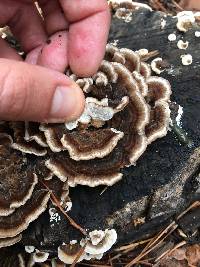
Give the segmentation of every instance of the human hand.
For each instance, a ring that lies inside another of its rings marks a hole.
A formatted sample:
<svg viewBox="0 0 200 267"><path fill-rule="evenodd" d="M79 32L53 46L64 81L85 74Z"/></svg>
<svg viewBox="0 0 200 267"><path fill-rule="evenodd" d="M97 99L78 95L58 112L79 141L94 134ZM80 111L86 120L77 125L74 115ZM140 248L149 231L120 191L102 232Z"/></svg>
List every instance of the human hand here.
<svg viewBox="0 0 200 267"><path fill-rule="evenodd" d="M200 0L181 0L179 4L183 9L190 10L200 10Z"/></svg>
<svg viewBox="0 0 200 267"><path fill-rule="evenodd" d="M106 0L42 0L38 1L43 13L44 21L40 16L32 0L8 0L0 2L0 27L8 25L14 35L19 41L23 49L27 55L24 63L14 49L10 48L4 40L0 38L0 120L24 120L37 121L60 122L67 120L72 120L79 116L84 107L84 97L80 88L71 80L61 73L69 66L75 74L82 76L89 76L95 73L99 66L104 54L110 23L110 15Z"/></svg>

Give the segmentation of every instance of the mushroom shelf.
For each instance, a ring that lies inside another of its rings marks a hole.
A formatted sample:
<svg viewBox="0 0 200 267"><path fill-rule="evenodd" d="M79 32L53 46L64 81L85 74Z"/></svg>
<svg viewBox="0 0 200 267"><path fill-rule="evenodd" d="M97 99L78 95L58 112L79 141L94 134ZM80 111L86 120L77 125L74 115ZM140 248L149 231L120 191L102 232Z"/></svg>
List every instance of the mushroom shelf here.
<svg viewBox="0 0 200 267"><path fill-rule="evenodd" d="M169 104L171 92L171 88L168 81L160 77L152 76L150 66L144 62L141 54L125 48L119 49L115 46L108 44L105 56L98 71L92 78L80 78L68 73L82 89L85 94L86 100L85 110L79 119L72 122L60 124L42 124L30 122L0 122L0 167L1 176L0 199L0 247L16 243L20 240L20 235L32 221L36 220L45 210L51 194L46 189L45 185L54 192L61 205L66 208L70 200L68 194L68 186L73 187L79 184L93 187L101 185L111 186L123 178L122 172L123 168L133 165L153 141L166 135L169 128L170 116Z"/></svg>

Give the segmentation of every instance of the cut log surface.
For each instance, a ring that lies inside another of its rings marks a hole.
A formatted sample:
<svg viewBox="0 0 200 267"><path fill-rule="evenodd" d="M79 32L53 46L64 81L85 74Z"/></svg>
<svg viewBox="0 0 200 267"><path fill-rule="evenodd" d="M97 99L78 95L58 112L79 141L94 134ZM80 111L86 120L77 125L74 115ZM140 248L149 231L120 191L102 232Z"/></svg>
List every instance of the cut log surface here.
<svg viewBox="0 0 200 267"><path fill-rule="evenodd" d="M111 42L117 42L119 47L125 47L134 50L145 48L151 51L158 50L160 57L167 62L167 66L160 76L170 81L172 88L172 102L172 119L173 125L167 136L151 144L135 166L124 169L124 178L114 186L106 188L102 187L94 188L79 186L70 189L70 195L73 204L72 209L68 214L82 227L89 230L111 228L115 228L118 235L118 245L132 241L145 238L155 233L190 204L193 199L200 198L198 173L200 164L200 38L195 37L195 31L200 31L200 27L196 25L186 33L179 32L176 26L177 18L171 16L167 16L163 13L140 9L134 12L132 19L129 23L113 17L109 40ZM22 245L34 244L40 249L49 248L51 252L57 251L57 247L63 242L80 238L79 232L69 225L65 217L59 212L51 220L48 211L23 234ZM181 57L185 54L190 54L193 59L192 64L186 66L182 64ZM178 40L189 41L188 50L182 50L177 47ZM168 41L168 35L173 33L177 36L175 41ZM164 19L167 25L162 28L161 23ZM193 228L196 220L193 220ZM186 227L183 221L182 225Z"/></svg>

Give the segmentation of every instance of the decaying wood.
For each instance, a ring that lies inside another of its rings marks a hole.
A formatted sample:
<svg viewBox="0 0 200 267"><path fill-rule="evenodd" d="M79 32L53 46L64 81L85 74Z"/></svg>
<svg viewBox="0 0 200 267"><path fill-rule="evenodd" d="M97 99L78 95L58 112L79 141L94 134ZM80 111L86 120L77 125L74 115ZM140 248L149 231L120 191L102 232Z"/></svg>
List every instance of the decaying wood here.
<svg viewBox="0 0 200 267"><path fill-rule="evenodd" d="M120 182L102 192L104 187L93 189L79 186L71 190L70 195L72 199L73 206L69 214L75 221L85 229L93 230L101 228L112 227L118 231L118 244L124 244L130 241L147 238L167 225L173 215L187 207L193 198L198 196L195 192L198 188L197 178L199 169L200 141L199 115L200 105L199 87L200 81L200 43L194 33L200 28L198 24L184 34L179 32L176 27L177 19L160 12L151 12L147 10L139 10L133 13L131 22L127 23L116 18L113 19L109 40L111 42L117 42L119 47L126 47L135 50L145 48L151 51L159 50L159 57L168 62L168 66L160 75L169 80L172 86L172 100L178 108L180 104L183 109L183 114L180 121L176 121L178 113L175 108L172 114L173 127L166 137L155 142L138 162L136 166L125 169L124 174L125 178ZM79 233L69 225L61 214L61 221L52 229L47 213L25 233L22 243L27 244L31 236L36 235L38 227L43 234L34 240L36 246L43 247L66 242L79 237ZM181 54L192 54L193 64L184 67L181 62ZM187 50L179 50L176 42L181 39L190 42ZM134 220L140 218L145 218L145 223L134 226ZM167 36L172 33L176 34L176 41L170 42ZM162 29L161 20L166 20L166 26ZM186 137L181 139L181 134Z"/></svg>
<svg viewBox="0 0 200 267"><path fill-rule="evenodd" d="M126 47L135 50L145 48L151 51L159 51L148 59L149 64L154 57L160 57L168 63L161 76L169 80L172 86L172 123L171 130L166 137L155 142L144 154L137 165L124 170L124 179L112 187L106 187L90 188L79 186L70 190L70 195L73 205L69 215L77 224L88 230L107 228L116 228L118 235L118 242L117 247L132 242L131 244L121 247L113 257L113 261L122 255L125 251L129 252L142 243L138 241L146 239L159 232L156 237L149 240L146 247L138 256L127 262L127 266L141 261L148 266L152 266L145 259L159 242L166 238L174 231L179 229L183 236L188 240L192 240L190 232L195 232L195 240L200 240L198 231L200 209L196 202L195 208L180 217L175 217L187 208L193 200L200 200L200 182L199 176L200 164L200 96L199 92L200 76L200 41L195 35L195 31L200 31L200 25L194 25L192 29L183 34L176 27L177 19L160 12L151 12L147 10L138 10L132 15L132 19L129 23L113 18L109 41L117 43L119 47ZM58 210L61 220L57 223L50 222L48 211L24 233L21 243L22 246L31 244L42 250L47 248L52 255L56 254L58 245L63 242L67 243L71 240L82 238L78 230L70 225L63 214ZM193 64L186 66L182 65L181 58L185 54L192 54ZM190 42L187 50L180 50L177 46L178 39ZM171 43L168 39L168 35L172 33L176 34L176 40ZM167 251L163 251L163 257L173 252L173 248L169 247ZM162 20L166 21L166 26L162 27ZM179 112L180 106L183 112L182 116ZM157 261L163 258L160 254ZM179 246L184 245L180 242Z"/></svg>

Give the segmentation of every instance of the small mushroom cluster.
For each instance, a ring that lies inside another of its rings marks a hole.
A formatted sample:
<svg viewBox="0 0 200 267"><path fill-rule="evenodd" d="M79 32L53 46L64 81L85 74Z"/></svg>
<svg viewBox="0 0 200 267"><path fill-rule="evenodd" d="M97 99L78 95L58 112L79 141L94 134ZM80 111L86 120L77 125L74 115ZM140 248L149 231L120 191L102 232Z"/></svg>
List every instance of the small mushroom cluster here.
<svg viewBox="0 0 200 267"><path fill-rule="evenodd" d="M36 169L34 165L34 162L30 163L34 158L28 159L25 153L35 153L36 151L31 143L27 145L19 140L23 139L23 135L20 137L22 126L25 123L17 122L0 122L0 175L1 179L0 186L0 248L11 246L20 241L22 237L22 232L28 227L31 222L35 220L46 210L48 202L50 198L50 193L41 182L40 175L40 169L36 174ZM58 179L55 178L50 181L46 181L46 183L51 190L56 194L63 208L69 203L68 190L68 184L62 182ZM14 148L16 147L20 150L24 150L24 154ZM14 144L14 139L19 141ZM48 169L46 173L48 176Z"/></svg>
<svg viewBox="0 0 200 267"><path fill-rule="evenodd" d="M22 233L32 221L36 220L46 209L50 196L46 186L53 191L63 207L69 208L68 186L85 185L92 187L103 185L111 186L120 180L123 176L122 171L124 167L134 165L139 158L153 141L166 135L169 127L170 115L169 103L171 91L169 82L163 78L151 75L151 68L142 58L139 53L123 48L119 49L111 45L107 45L105 57L97 73L89 78L80 78L73 74L68 73L82 89L85 94L86 100L85 109L81 117L74 121L68 123L52 124L42 124L30 122L0 122L0 175L1 179L0 186L0 247L9 246L20 241Z"/></svg>
<svg viewBox="0 0 200 267"><path fill-rule="evenodd" d="M137 10L141 8L146 9L150 11L152 11L152 9L149 5L130 0L110 0L109 3L111 9L114 13L114 16L125 21L126 22L128 22L132 20L132 13L136 10Z"/></svg>
<svg viewBox="0 0 200 267"><path fill-rule="evenodd" d="M199 23L200 13L200 12L186 11L181 11L183 12L179 12L176 17L177 17L178 20L177 25L176 24L178 30L182 32L186 32L193 27L193 26L196 22L197 24Z"/></svg>
<svg viewBox="0 0 200 267"><path fill-rule="evenodd" d="M84 112L78 120L68 123L57 125L53 124L43 125L39 127L46 137L46 141L51 151L47 154L51 155L45 162L45 166L55 175L63 181L68 181L69 186L74 186L78 184L92 186L104 185L111 186L122 178L121 170L126 166L135 165L138 159L146 149L148 145L157 139L166 135L169 127L170 114L169 103L171 91L169 82L161 77L151 76L151 69L149 65L141 60L139 53L124 48L120 49L111 45L107 45L105 58L101 64L99 70L93 77L80 79L73 74L71 76L79 85L85 93L86 99L86 104Z"/></svg>
<svg viewBox="0 0 200 267"><path fill-rule="evenodd" d="M81 250L84 250L78 259L78 262L81 262L83 260L100 259L103 257L104 253L108 251L113 245L116 242L117 238L117 234L115 230L113 229L109 230L109 229L104 230L106 231L99 230L95 230L89 233L89 234L88 238L82 239L79 244L76 240L71 241L70 244L65 244L61 245L58 249L58 259L67 264L71 264L76 260L79 255Z"/></svg>

